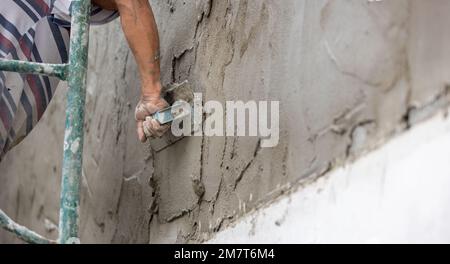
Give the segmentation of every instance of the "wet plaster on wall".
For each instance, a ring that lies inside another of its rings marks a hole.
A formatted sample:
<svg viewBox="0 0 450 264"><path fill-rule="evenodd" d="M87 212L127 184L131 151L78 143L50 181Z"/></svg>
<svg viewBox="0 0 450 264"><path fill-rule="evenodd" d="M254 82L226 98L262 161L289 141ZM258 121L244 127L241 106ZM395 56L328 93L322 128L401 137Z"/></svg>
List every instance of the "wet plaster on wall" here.
<svg viewBox="0 0 450 264"><path fill-rule="evenodd" d="M418 1L408 0L373 2L354 0L271 1L267 0L192 0L152 1L160 29L162 61L162 80L164 85L188 79L205 100L225 101L230 100L280 100L280 144L274 149L263 149L259 138L207 137L186 138L169 148L157 153L136 141L133 109L139 95L139 80L136 66L117 21L107 26L93 28L92 34L87 112L81 212L81 237L83 242L116 243L201 242L252 210L288 192L298 185L326 174L332 168L369 150L394 134L401 132L448 104L447 48L450 38L444 26L450 6L445 0ZM63 124L63 91L59 96L36 131L0 165L0 206L17 219L44 234L51 229L48 222L57 223L60 161ZM18 166L17 156L29 160L25 166ZM10 236L0 233L0 242L12 241ZM48 155L42 162L42 148Z"/></svg>

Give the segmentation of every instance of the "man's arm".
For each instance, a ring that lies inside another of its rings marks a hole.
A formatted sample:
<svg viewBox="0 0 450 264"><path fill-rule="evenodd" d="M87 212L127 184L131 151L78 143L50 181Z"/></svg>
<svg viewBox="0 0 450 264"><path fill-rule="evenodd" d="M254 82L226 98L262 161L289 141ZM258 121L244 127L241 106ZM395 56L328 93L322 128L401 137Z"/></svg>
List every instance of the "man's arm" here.
<svg viewBox="0 0 450 264"><path fill-rule="evenodd" d="M145 142L147 138L146 135L161 136L169 128L166 126L160 126L156 120L152 120L149 116L161 109L167 107L167 102L161 98L161 92L162 88L160 78L160 48L158 31L153 12L148 0L93 0L93 2L103 8L111 10L118 10L120 14L122 27L127 40L137 62L141 78L142 87L141 90L141 99L136 109L136 116L138 137L141 141Z"/></svg>

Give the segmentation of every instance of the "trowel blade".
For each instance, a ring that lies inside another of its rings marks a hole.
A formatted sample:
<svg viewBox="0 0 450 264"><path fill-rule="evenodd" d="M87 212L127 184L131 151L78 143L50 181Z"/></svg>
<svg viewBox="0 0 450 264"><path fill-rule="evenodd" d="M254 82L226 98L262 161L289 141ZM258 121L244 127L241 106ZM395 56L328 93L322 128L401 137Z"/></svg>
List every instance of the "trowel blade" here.
<svg viewBox="0 0 450 264"><path fill-rule="evenodd" d="M194 97L194 92L191 85L188 81L185 81L181 83L176 83L164 88L164 98L171 104L178 101L184 101L190 103L193 107ZM160 138L153 138L149 139L149 143L152 150L156 152L160 152L160 151L164 150L174 144L183 139L185 137L175 137L172 133L170 129L167 133Z"/></svg>

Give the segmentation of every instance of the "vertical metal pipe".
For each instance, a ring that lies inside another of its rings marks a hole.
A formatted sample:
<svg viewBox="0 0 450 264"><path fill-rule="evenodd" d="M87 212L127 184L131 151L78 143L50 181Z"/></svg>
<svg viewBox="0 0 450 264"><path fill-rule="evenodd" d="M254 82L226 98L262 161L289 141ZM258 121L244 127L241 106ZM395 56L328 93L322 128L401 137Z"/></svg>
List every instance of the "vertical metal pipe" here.
<svg viewBox="0 0 450 264"><path fill-rule="evenodd" d="M73 0L71 8L71 34L69 64L69 74L68 79L69 89L67 97L66 119L66 123L64 143L64 152L61 191L59 231L59 237L58 242L62 244L79 243L78 231L79 227L80 182L82 170L82 159L84 135L84 118L86 91L86 82L88 55L89 31L89 20L90 16L91 0Z"/></svg>

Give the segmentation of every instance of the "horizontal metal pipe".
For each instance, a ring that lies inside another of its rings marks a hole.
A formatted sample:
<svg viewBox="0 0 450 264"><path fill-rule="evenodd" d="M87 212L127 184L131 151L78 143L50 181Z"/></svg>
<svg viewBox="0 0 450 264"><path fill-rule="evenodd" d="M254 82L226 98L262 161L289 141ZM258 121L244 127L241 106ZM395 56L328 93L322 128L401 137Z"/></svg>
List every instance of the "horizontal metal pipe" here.
<svg viewBox="0 0 450 264"><path fill-rule="evenodd" d="M0 59L0 71L4 71L34 74L52 76L57 77L62 80L66 80L68 71L68 64L56 64L38 63L25 61L11 60Z"/></svg>
<svg viewBox="0 0 450 264"><path fill-rule="evenodd" d="M1 227L6 230L13 233L20 239L28 243L35 244L56 244L56 241L49 240L30 230L25 227L20 225L16 223L10 218L1 210L0 211L0 227Z"/></svg>

